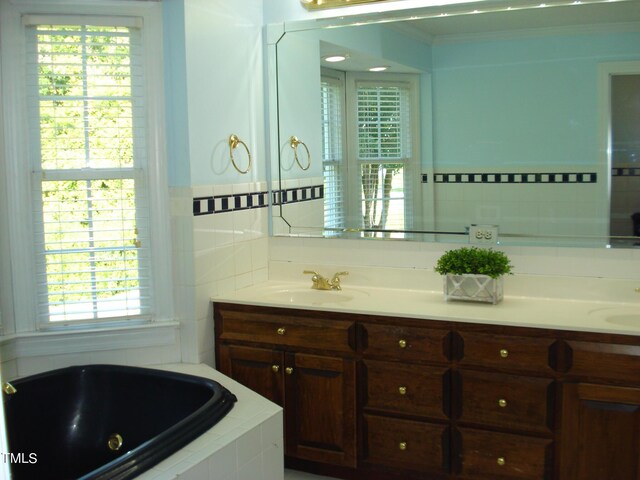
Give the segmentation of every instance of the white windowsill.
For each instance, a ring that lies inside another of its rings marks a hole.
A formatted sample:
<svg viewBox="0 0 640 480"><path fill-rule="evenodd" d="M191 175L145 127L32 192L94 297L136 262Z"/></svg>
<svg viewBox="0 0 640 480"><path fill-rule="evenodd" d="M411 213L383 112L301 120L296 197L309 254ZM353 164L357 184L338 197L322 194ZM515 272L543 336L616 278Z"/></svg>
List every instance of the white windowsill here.
<svg viewBox="0 0 640 480"><path fill-rule="evenodd" d="M2 351L2 360L6 361L18 358L61 354L148 347L168 345L173 345L179 341L178 333L180 325L178 321L168 321L141 325L75 330L18 333L0 337L0 347Z"/></svg>

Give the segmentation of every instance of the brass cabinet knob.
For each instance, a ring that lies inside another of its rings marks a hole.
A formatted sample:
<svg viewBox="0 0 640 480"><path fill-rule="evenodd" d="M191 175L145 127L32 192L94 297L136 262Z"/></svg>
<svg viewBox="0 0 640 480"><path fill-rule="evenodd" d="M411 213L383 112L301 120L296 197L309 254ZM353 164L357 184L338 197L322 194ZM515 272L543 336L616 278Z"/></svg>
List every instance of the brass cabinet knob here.
<svg viewBox="0 0 640 480"><path fill-rule="evenodd" d="M509 355L509 351L506 349L500 349L499 354L501 358L507 358Z"/></svg>
<svg viewBox="0 0 640 480"><path fill-rule="evenodd" d="M507 403L506 399L502 399L502 398L498 400L498 403L499 407L504 408L507 406Z"/></svg>
<svg viewBox="0 0 640 480"><path fill-rule="evenodd" d="M398 342L399 347L405 349L407 345L407 341L403 339L400 339Z"/></svg>
<svg viewBox="0 0 640 480"><path fill-rule="evenodd" d="M272 367L271 368L274 373L278 373L280 369L280 366L278 365L272 365Z"/></svg>
<svg viewBox="0 0 640 480"><path fill-rule="evenodd" d="M498 457L496 461L497 465L502 466L504 466L506 463L506 459L503 457Z"/></svg>
<svg viewBox="0 0 640 480"><path fill-rule="evenodd" d="M293 368L291 367L286 367L285 370L286 374L291 375L293 372Z"/></svg>
<svg viewBox="0 0 640 480"><path fill-rule="evenodd" d="M399 450L404 451L407 449L407 443L405 442L400 442L398 446Z"/></svg>
<svg viewBox="0 0 640 480"><path fill-rule="evenodd" d="M400 395L406 395L407 391L407 387L401 386L398 389Z"/></svg>
<svg viewBox="0 0 640 480"><path fill-rule="evenodd" d="M285 335L286 331L287 330L283 327L281 327L277 329L277 334L283 336L281 335Z"/></svg>

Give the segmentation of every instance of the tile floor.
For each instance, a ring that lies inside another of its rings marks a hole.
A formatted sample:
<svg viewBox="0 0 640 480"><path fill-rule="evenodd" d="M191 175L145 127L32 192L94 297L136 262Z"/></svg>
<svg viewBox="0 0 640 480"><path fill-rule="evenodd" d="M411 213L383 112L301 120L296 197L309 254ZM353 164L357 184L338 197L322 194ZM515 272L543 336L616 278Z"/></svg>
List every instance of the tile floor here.
<svg viewBox="0 0 640 480"><path fill-rule="evenodd" d="M294 470L285 469L284 480L336 480L332 477L320 476Z"/></svg>

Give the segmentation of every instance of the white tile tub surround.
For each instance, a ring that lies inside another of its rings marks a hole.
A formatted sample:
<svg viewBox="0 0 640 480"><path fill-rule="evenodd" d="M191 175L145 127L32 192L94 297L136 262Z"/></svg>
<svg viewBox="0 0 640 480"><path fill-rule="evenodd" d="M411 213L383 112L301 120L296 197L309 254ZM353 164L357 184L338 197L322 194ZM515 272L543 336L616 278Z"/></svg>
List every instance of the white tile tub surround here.
<svg viewBox="0 0 640 480"><path fill-rule="evenodd" d="M193 198L219 197L267 191L267 182L252 182L231 185L211 185L191 187L189 192L190 198L187 212L192 226L192 237L187 241L183 251L191 259L192 266L179 266L185 269L183 277L187 280L181 284L187 301L193 306L194 312L185 311L182 324L182 334L184 339L182 345L183 361L213 365L214 361L212 312L210 299L212 292L224 293L265 281L268 276L268 208L264 207L220 212L197 215L193 214Z"/></svg>
<svg viewBox="0 0 640 480"><path fill-rule="evenodd" d="M137 478L143 480L284 480L283 417L281 408L226 376L206 365L171 364L158 366L157 368L210 378L216 380L237 396L238 400L233 409L217 424L205 433Z"/></svg>

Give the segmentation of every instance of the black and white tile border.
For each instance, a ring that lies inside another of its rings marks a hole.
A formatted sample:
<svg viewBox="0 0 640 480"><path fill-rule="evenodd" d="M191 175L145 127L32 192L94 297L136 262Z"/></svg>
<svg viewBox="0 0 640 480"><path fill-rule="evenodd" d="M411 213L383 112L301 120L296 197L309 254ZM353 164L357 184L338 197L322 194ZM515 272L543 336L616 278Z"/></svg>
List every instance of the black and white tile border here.
<svg viewBox="0 0 640 480"><path fill-rule="evenodd" d="M597 183L597 173L593 172L577 173L560 173L552 172L550 173L437 173L433 174L434 179L434 183L443 183L452 184L456 183L475 184L557 184L582 183ZM428 174L422 174L422 183L428 183Z"/></svg>
<svg viewBox="0 0 640 480"><path fill-rule="evenodd" d="M627 177L628 176L640 176L640 167L636 168L637 167L625 167L619 168L615 167L613 168L612 169L612 176L616 177L621 176Z"/></svg>
<svg viewBox="0 0 640 480"><path fill-rule="evenodd" d="M199 197L193 198L193 215L198 216L267 207L269 192L267 191L215 196ZM313 200L322 199L324 194L324 189L323 185L316 185L303 187L274 190L272 194L271 204L276 205L287 204L303 202Z"/></svg>

